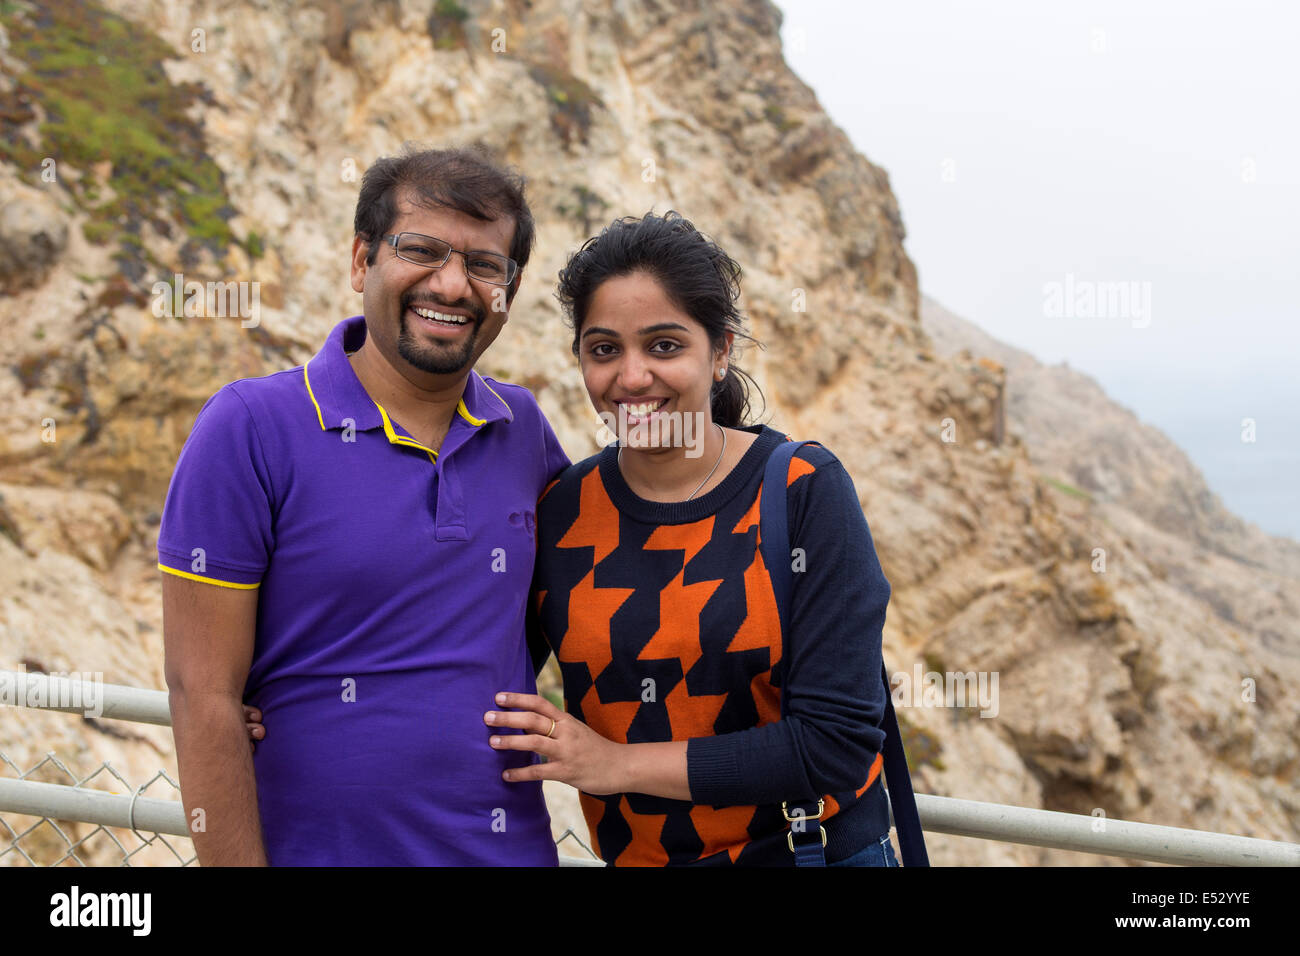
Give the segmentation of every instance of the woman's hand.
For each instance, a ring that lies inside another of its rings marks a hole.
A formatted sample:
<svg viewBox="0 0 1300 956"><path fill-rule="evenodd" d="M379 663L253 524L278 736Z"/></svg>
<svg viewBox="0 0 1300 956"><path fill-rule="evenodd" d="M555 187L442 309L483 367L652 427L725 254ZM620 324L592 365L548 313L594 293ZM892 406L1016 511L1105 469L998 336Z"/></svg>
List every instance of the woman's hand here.
<svg viewBox="0 0 1300 956"><path fill-rule="evenodd" d="M247 733L250 739L250 747L255 753L255 741L265 737L265 726L261 723L262 715L258 709L248 705L243 706Z"/></svg>
<svg viewBox="0 0 1300 956"><path fill-rule="evenodd" d="M626 789L621 773L628 745L619 744L604 738L580 721L556 707L542 696L516 693L501 693L496 696L498 706L514 708L514 711L489 711L484 716L485 723L494 728L517 728L526 733L493 735L489 742L494 749L530 751L546 756L547 762L504 771L503 778L509 782L559 780L589 794L602 795L622 792Z"/></svg>

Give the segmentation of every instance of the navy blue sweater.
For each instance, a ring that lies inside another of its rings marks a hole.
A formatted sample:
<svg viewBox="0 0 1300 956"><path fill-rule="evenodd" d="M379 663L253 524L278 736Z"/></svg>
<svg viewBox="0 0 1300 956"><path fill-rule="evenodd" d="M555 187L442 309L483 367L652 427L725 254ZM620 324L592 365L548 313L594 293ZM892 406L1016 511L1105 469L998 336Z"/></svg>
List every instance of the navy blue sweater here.
<svg viewBox="0 0 1300 956"><path fill-rule="evenodd" d="M548 489L538 506L539 544L533 602L541 634L558 657L564 681L566 709L611 740L628 743L687 740L691 803L641 794L580 795L591 834L607 864L792 864L780 802L826 798L827 860L844 859L889 830L888 807L879 776L886 689L880 679L882 631L890 593L851 479L834 455L819 446L803 446L792 461L787 484L793 577L789 658L784 660L779 617L758 542L760 489L767 455L786 437L766 426L751 426L758 438L717 488L689 502L656 503L636 497L620 474L614 445L564 471ZM789 717L781 720L780 693L789 694Z"/></svg>

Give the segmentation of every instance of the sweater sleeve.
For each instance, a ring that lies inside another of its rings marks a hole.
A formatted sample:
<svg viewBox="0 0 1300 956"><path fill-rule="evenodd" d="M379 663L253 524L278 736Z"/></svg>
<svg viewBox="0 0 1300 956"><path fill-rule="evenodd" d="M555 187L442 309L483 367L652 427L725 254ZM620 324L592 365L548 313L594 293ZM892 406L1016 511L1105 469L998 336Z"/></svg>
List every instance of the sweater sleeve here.
<svg viewBox="0 0 1300 956"><path fill-rule="evenodd" d="M544 667L551 654L551 649L541 624L537 602L536 582L537 578L535 565L534 581L526 605L525 628L526 638L536 677ZM538 501L539 512L542 500L554 485L560 473L570 466L570 460L560 444L549 422L539 410L539 416L542 430L545 483ZM541 546L540 529L536 536L537 548Z"/></svg>
<svg viewBox="0 0 1300 956"><path fill-rule="evenodd" d="M789 716L765 726L717 736L691 739L688 744L688 780L693 802L717 806L758 804L807 799L858 789L866 780L870 765L885 743L881 725L887 700L881 674L883 624L891 588L883 573L851 478L836 458L821 448L805 446L797 455L816 467L788 487L793 578L783 693L789 694Z"/></svg>

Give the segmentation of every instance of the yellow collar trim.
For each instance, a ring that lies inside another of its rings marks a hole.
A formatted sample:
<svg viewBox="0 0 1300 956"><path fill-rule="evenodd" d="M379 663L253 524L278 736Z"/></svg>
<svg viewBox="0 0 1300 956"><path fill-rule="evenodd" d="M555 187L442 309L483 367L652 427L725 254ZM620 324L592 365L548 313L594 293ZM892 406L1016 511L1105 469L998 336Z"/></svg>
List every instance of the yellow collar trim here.
<svg viewBox="0 0 1300 956"><path fill-rule="evenodd" d="M308 375L307 364L303 364L303 368L304 380L308 393L317 415L322 431L326 431L326 427L323 421L323 416L319 405L314 395Z"/></svg>
<svg viewBox="0 0 1300 956"><path fill-rule="evenodd" d="M412 439L396 434L388 414L381 404L374 402L380 413L384 431L390 443L415 447L427 452L433 460L437 455L436 451Z"/></svg>
<svg viewBox="0 0 1300 956"><path fill-rule="evenodd" d="M475 427L479 427L486 423L486 419L481 419L474 416L470 413L462 398L458 401L457 411L463 419Z"/></svg>
<svg viewBox="0 0 1300 956"><path fill-rule="evenodd" d="M377 401L375 404L381 415L385 433L391 443L408 445L422 449L436 456L435 451L415 441L396 434L386 411ZM323 420L322 412L311 385L306 363L303 367L304 382L322 431L327 430ZM486 419L476 417L469 410L462 397L458 402L457 413L472 426L479 427L486 423ZM509 406L494 389L483 380L475 370L475 377L505 406L512 418L513 413Z"/></svg>

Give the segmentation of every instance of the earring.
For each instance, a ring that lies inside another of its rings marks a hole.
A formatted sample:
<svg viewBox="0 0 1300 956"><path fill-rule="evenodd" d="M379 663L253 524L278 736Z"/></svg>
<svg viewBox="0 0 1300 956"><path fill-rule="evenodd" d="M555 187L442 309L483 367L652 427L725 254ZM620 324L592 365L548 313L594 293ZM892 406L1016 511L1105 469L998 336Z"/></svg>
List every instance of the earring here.
<svg viewBox="0 0 1300 956"><path fill-rule="evenodd" d="M719 381L723 380L725 376L726 372L726 368L724 367L715 371L715 378Z"/></svg>

